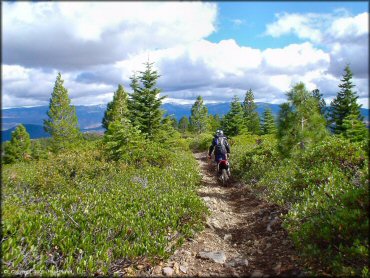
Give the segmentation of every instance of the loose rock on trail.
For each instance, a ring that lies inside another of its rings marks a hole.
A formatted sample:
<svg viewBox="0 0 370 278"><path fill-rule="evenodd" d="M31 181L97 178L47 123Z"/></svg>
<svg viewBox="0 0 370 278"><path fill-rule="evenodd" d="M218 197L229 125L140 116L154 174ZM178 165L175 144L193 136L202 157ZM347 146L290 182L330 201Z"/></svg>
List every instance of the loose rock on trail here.
<svg viewBox="0 0 370 278"><path fill-rule="evenodd" d="M217 180L215 172L215 165L208 160L205 153L195 153L194 155L198 162L203 176L201 186L198 192L212 213L207 217L206 228L183 244L167 261L136 274L140 276L248 276L252 277L283 276L297 276L304 275L302 271L303 267L299 265L297 254L286 232L281 226L280 213L279 207L261 200L242 183L237 181L232 182L228 187L221 186Z"/></svg>

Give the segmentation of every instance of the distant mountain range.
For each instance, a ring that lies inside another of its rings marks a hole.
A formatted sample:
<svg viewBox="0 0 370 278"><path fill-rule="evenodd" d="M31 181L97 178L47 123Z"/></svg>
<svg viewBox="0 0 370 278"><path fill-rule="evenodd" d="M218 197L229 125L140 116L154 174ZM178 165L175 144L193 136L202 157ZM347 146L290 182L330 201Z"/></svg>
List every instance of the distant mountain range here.
<svg viewBox="0 0 370 278"><path fill-rule="evenodd" d="M48 111L49 106L38 106L38 107L2 109L2 131L1 142L10 140L12 130L13 132L16 126L22 123L30 134L31 139L34 139L44 137L48 137L48 135L43 129L43 120L47 118L46 112ZM81 130L84 132L104 132L101 123L107 105L95 105L93 106L76 106L76 111ZM174 115L178 121L182 116L190 116L191 104L184 105L167 103L162 105L162 109L166 111L165 115ZM230 102L225 103L207 104L209 114L215 114L224 115L230 110ZM271 109L273 113L276 117L279 111L279 104L257 103L257 112L262 116L263 111L267 108ZM361 112L367 122L368 122L369 109L361 108Z"/></svg>
<svg viewBox="0 0 370 278"><path fill-rule="evenodd" d="M21 123L26 124L43 125L43 120L47 118L47 112L49 108L48 106L38 106L36 107L30 107L28 108L24 107L20 108L2 109L2 130L6 130L15 126ZM79 122L81 128L86 129L93 129L101 126L101 121L103 117L106 105L96 105L94 106L76 106L76 111Z"/></svg>

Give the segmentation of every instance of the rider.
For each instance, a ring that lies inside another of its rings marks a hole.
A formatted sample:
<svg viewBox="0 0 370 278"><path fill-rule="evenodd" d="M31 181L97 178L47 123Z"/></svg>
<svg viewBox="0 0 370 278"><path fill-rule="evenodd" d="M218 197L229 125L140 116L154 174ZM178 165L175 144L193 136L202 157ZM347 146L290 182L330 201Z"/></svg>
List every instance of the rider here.
<svg viewBox="0 0 370 278"><path fill-rule="evenodd" d="M226 137L224 135L222 130L217 130L215 135L212 141L212 143L209 149L208 155L209 159L214 149L215 158L215 162L217 163L222 160L226 160L230 155L230 146L228 142Z"/></svg>

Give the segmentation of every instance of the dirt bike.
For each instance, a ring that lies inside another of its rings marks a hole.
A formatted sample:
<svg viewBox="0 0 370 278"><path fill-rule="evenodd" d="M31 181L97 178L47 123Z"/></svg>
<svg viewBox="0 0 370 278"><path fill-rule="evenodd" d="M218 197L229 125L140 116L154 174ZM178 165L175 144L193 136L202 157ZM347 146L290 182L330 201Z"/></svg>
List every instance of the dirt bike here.
<svg viewBox="0 0 370 278"><path fill-rule="evenodd" d="M227 185L229 180L230 180L231 175L229 162L226 158L226 160L220 160L217 165L217 169L218 177L221 182L223 186L225 186Z"/></svg>
<svg viewBox="0 0 370 278"><path fill-rule="evenodd" d="M225 186L227 185L231 177L230 166L228 159L229 157L229 153L226 157L226 159L218 161L216 169L217 176L222 185ZM209 155L208 154L208 159L211 160L211 156Z"/></svg>

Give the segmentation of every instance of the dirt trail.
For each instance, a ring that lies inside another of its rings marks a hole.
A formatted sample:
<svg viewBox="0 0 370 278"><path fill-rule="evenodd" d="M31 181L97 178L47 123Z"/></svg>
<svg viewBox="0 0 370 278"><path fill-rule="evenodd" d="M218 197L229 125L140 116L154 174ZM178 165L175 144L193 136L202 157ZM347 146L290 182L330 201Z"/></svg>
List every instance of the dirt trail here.
<svg viewBox="0 0 370 278"><path fill-rule="evenodd" d="M279 217L281 212L277 206L269 204L259 199L243 184L239 182L233 182L227 187L222 187L217 181L214 164L208 161L205 153L195 153L195 157L199 163L203 176L202 185L199 189L198 193L210 209L211 213L207 220L206 228L192 239L186 242L172 255L168 261L149 269L145 275L160 276L246 276L257 277L280 276L299 276L304 275L298 262L297 255L290 240L287 236L286 231L281 228L281 221Z"/></svg>

